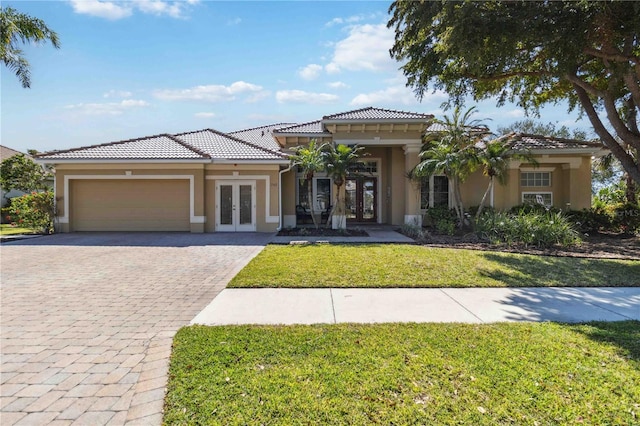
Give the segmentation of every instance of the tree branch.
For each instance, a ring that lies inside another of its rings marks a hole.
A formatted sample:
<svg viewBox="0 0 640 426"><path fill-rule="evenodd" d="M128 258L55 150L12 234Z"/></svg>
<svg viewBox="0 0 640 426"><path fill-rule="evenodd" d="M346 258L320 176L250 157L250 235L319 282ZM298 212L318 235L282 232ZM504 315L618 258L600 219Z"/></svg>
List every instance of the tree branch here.
<svg viewBox="0 0 640 426"><path fill-rule="evenodd" d="M539 70L541 71L518 71L507 73L488 75L484 75L480 76L472 74L463 74L462 77L476 80L481 81L492 81L508 79L514 77L527 77L531 76L536 77L540 77L546 75L553 75L550 73L545 71Z"/></svg>
<svg viewBox="0 0 640 426"><path fill-rule="evenodd" d="M606 113L609 121L615 130L617 135L625 142L637 149L640 149L640 136L630 131L627 127L625 123L621 118L618 113L613 95L607 94L603 99Z"/></svg>
<svg viewBox="0 0 640 426"><path fill-rule="evenodd" d="M583 50L583 52L588 55L615 62L624 62L622 63L630 62L636 64L640 63L640 58L636 57L632 55L625 55L621 53L605 53L604 51L593 48L588 47Z"/></svg>
<svg viewBox="0 0 640 426"><path fill-rule="evenodd" d="M623 80L625 84L628 88L631 94L635 104L635 107L640 110L640 85L631 73L627 73L623 75Z"/></svg>
<svg viewBox="0 0 640 426"><path fill-rule="evenodd" d="M574 86L578 86L586 92L590 94L599 98L604 98L605 92L595 88L594 86L582 80L575 75L567 74L566 76L567 80L573 84Z"/></svg>
<svg viewBox="0 0 640 426"><path fill-rule="evenodd" d="M593 128L607 148L609 148L616 158L618 158L625 170L636 182L640 182L640 171L632 156L630 156L607 130L598 116L586 90L581 86L574 83L574 89L584 110L592 124Z"/></svg>

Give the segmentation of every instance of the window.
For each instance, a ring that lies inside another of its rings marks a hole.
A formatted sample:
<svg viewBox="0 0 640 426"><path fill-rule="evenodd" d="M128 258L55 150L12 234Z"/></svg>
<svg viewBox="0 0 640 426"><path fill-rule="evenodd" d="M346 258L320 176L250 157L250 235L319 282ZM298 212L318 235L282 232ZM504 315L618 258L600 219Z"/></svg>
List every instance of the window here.
<svg viewBox="0 0 640 426"><path fill-rule="evenodd" d="M427 209L431 207L449 207L449 182L447 176L432 176L423 179L421 183L420 196L421 209Z"/></svg>
<svg viewBox="0 0 640 426"><path fill-rule="evenodd" d="M372 174L377 174L378 172L378 162L376 161L363 161L362 164L362 172Z"/></svg>
<svg viewBox="0 0 640 426"><path fill-rule="evenodd" d="M546 187L551 186L551 172L521 172L521 187Z"/></svg>
<svg viewBox="0 0 640 426"><path fill-rule="evenodd" d="M553 197L551 192L522 192L522 202L529 204L538 204L550 207L553 205Z"/></svg>
<svg viewBox="0 0 640 426"><path fill-rule="evenodd" d="M326 210L331 204L331 198L332 184L331 179L325 177L314 177L313 179L312 196L315 201L313 208L313 210L317 212ZM298 177L297 203L296 204L301 206L308 210L310 207L309 201L308 184L304 177Z"/></svg>

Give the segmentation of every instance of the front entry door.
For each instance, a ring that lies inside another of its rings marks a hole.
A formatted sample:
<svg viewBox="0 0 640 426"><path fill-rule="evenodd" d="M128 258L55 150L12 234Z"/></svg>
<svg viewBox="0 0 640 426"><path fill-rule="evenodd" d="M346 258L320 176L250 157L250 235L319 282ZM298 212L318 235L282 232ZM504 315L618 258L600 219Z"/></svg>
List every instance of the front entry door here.
<svg viewBox="0 0 640 426"><path fill-rule="evenodd" d="M353 222L377 222L377 177L358 177L356 178L347 178L345 185L345 193L346 215L347 220Z"/></svg>
<svg viewBox="0 0 640 426"><path fill-rule="evenodd" d="M256 230L255 207L256 203L255 198L255 181L218 181L216 184L216 231L223 232L233 232L240 231L251 232Z"/></svg>

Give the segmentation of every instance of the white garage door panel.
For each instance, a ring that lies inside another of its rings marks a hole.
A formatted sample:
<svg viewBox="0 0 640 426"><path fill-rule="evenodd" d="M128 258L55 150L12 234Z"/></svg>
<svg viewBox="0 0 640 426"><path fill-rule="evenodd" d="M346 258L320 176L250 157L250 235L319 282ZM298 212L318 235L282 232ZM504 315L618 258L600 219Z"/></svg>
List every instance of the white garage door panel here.
<svg viewBox="0 0 640 426"><path fill-rule="evenodd" d="M190 231L189 194L189 180L170 180L160 179L158 180L71 180L70 185L70 218L72 231Z"/></svg>

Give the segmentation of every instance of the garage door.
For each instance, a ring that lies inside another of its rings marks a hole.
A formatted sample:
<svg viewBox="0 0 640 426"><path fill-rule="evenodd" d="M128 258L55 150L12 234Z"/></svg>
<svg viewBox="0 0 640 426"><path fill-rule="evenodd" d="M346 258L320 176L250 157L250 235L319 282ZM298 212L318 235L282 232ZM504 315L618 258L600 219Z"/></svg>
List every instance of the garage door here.
<svg viewBox="0 0 640 426"><path fill-rule="evenodd" d="M70 226L72 231L190 231L189 193L189 180L130 180L70 180Z"/></svg>

